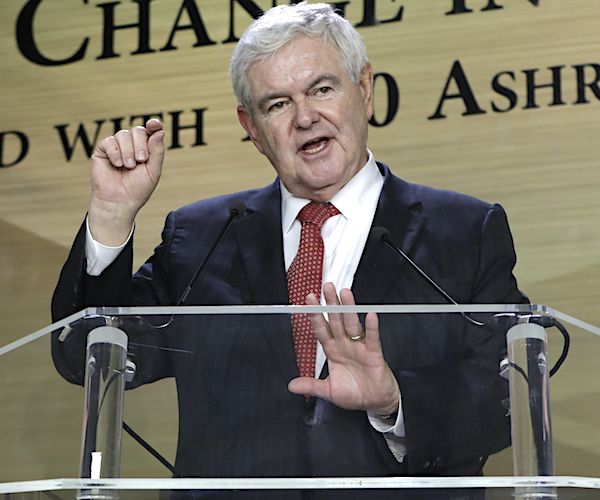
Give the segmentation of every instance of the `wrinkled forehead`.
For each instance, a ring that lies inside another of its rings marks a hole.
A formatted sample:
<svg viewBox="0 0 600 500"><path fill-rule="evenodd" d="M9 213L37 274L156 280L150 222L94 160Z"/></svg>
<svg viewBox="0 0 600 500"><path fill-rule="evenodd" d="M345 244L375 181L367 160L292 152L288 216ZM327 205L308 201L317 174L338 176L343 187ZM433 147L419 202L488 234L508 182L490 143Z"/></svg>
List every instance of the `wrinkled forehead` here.
<svg viewBox="0 0 600 500"><path fill-rule="evenodd" d="M245 72L246 85L249 101L252 102L262 91L264 87L274 85L278 82L309 81L316 74L337 72L342 73L346 76L351 77L349 70L344 64L342 56L336 44L323 37L316 37L300 34L272 52L255 58L248 65Z"/></svg>

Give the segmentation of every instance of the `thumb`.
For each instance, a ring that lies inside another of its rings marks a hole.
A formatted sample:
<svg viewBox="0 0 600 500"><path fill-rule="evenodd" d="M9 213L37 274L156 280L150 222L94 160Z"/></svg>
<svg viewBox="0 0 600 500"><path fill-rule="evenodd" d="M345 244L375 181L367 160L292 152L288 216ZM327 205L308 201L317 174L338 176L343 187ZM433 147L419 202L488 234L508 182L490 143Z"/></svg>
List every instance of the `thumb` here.
<svg viewBox="0 0 600 500"><path fill-rule="evenodd" d="M160 177L165 154L164 138L165 134L163 130L159 130L151 135L148 140L148 156L147 165L150 170L155 174L156 178Z"/></svg>
<svg viewBox="0 0 600 500"><path fill-rule="evenodd" d="M327 396L327 384L325 380L312 378L313 377L299 377L291 380L288 384L288 390L295 394L318 397L324 399L329 399Z"/></svg>

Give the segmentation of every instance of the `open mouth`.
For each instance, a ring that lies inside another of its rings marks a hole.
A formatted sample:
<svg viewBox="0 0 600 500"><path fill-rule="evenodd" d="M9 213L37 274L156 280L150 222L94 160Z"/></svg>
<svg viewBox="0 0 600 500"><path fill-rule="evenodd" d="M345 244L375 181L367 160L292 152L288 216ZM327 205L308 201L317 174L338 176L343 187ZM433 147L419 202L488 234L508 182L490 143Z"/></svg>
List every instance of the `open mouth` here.
<svg viewBox="0 0 600 500"><path fill-rule="evenodd" d="M326 147L329 142L329 139L325 137L320 137L316 139L306 143L301 147L301 151L305 153L312 154L316 154L322 151Z"/></svg>

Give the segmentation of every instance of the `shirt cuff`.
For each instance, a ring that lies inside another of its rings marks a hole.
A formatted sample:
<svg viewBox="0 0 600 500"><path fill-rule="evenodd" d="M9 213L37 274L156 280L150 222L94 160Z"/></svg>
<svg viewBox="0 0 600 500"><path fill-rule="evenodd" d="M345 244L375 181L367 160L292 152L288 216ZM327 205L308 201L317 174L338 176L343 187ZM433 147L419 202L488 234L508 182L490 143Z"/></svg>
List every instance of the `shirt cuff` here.
<svg viewBox="0 0 600 500"><path fill-rule="evenodd" d="M402 462L407 454L407 448L405 442L405 428L402 407L401 393L399 399L398 412L395 421L391 421L387 419L383 419L379 416L370 412L367 412L368 419L372 427L383 434L389 449L398 462Z"/></svg>
<svg viewBox="0 0 600 500"><path fill-rule="evenodd" d="M400 393L397 415L395 421L381 418L381 415L377 415L371 412L367 412L368 419L373 428L378 431L385 434L392 434L398 437L405 437L405 427L403 415L401 394Z"/></svg>
<svg viewBox="0 0 600 500"><path fill-rule="evenodd" d="M85 243L86 271L89 276L98 276L115 260L132 237L135 225L133 225L131 230L127 239L122 245L115 247L103 245L93 239L89 226L88 218L86 216L86 239Z"/></svg>

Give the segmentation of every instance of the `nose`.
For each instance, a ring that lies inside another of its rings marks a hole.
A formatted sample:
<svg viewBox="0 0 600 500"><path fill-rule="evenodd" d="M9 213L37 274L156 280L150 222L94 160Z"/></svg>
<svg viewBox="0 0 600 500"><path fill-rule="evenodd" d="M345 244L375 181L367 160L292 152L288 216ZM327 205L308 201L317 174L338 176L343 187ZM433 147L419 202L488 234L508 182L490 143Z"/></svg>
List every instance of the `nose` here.
<svg viewBox="0 0 600 500"><path fill-rule="evenodd" d="M310 128L313 124L319 120L319 114L317 110L311 102L306 99L301 99L303 100L296 101L296 113L295 120L297 128L305 129Z"/></svg>

